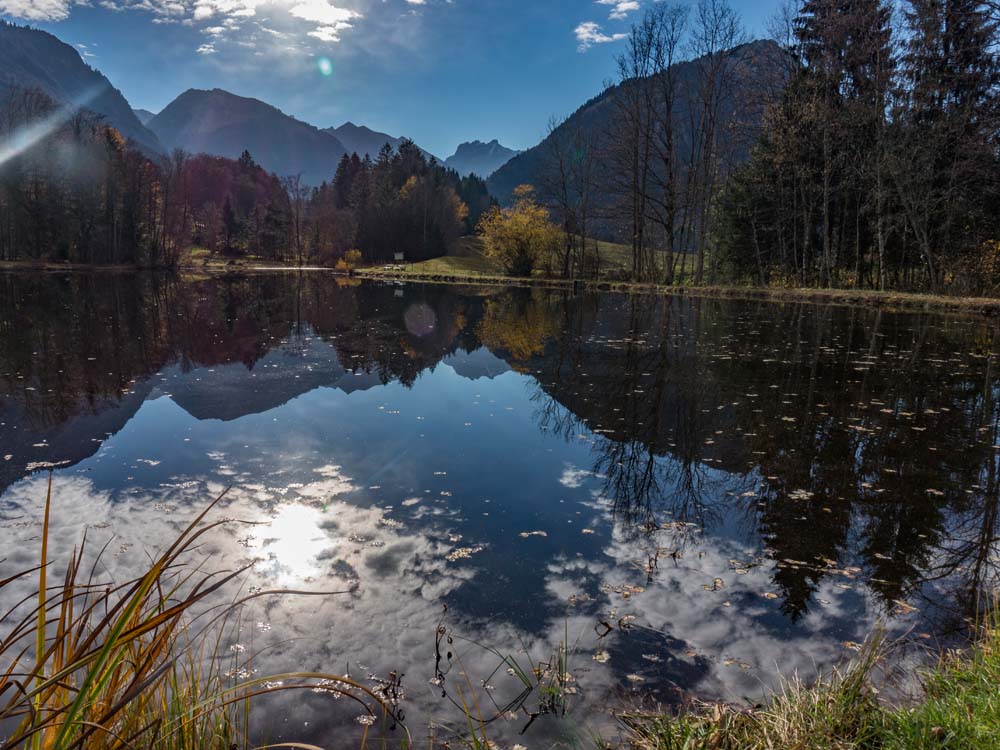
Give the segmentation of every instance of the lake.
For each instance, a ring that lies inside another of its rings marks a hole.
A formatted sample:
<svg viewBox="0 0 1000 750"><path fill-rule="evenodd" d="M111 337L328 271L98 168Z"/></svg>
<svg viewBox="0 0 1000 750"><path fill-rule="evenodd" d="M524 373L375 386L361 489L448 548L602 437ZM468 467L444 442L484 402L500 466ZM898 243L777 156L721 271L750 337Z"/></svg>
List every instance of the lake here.
<svg viewBox="0 0 1000 750"><path fill-rule="evenodd" d="M87 531L90 549L106 547L100 575L123 581L228 487L212 518L238 519L215 530L190 560L218 571L254 561L243 588L342 591L328 596L275 595L244 604L224 654L232 681L290 670L337 672L372 686L403 685L400 707L413 738L447 740L465 728L458 705L473 692L491 738L534 748L612 728L611 707L673 705L692 698L758 702L787 675L810 678L849 657L879 623L915 644L940 645L960 636L981 595L996 583L1000 526L1000 385L996 323L982 318L808 304L434 285L378 285L317 272L183 280L135 274L4 274L0 288L0 576L35 565L49 465L54 464L52 546L63 560ZM365 731L356 705L319 690L281 692L260 702L254 721L261 738L348 746ZM565 670L557 699L521 681L535 669L544 679Z"/></svg>

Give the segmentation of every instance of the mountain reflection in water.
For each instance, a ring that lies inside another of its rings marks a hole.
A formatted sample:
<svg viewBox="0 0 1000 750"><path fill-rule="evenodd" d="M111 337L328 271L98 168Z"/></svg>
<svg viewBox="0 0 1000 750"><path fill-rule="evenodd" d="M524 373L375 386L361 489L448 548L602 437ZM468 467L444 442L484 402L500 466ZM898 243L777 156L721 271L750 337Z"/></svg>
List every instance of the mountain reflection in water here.
<svg viewBox="0 0 1000 750"><path fill-rule="evenodd" d="M754 701L784 673L810 676L838 661L879 622L932 639L953 636L997 578L998 424L995 324L981 319L827 306L512 289L358 284L323 274L278 274L188 282L143 275L6 275L0 277L0 559L4 573L34 565L47 465L56 464L54 549L69 551L86 529L96 544L115 535L107 571L123 578L226 486L223 514L258 524L226 526L204 548L216 568L259 559L246 585L347 591L306 601L286 596L250 604L239 638L261 653L254 670L348 671L367 680L403 672L408 725L419 736L433 720L440 736L460 723L435 680L434 641L439 623L456 636L453 655L499 717L494 733L516 735L526 714L505 711L521 686L497 665L496 652L534 663L548 659L568 633L572 654L571 711L579 724L615 702L674 701L683 695ZM315 742L360 729L350 711L319 692L267 698L257 716L267 739ZM528 735L536 743L572 732L573 721L534 722Z"/></svg>

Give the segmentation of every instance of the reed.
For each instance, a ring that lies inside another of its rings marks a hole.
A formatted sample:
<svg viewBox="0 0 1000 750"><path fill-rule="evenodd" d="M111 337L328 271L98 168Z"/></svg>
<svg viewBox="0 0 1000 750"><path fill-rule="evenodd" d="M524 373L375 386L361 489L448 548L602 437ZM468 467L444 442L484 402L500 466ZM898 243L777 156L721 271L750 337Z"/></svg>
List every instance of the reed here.
<svg viewBox="0 0 1000 750"><path fill-rule="evenodd" d="M339 693L385 724L396 723L392 708L366 686L340 675L312 672L291 672L235 681L222 674L224 636L245 603L261 597L317 592L259 591L217 604L227 586L235 586L250 566L224 573L207 573L186 560L206 534L227 521L205 521L226 494L218 496L150 564L141 576L120 584L99 579L99 562L107 546L85 570L86 535L71 554L60 583L50 584L49 533L52 498L50 477L44 512L38 566L0 580L0 595L28 577L36 577L38 590L0 614L0 727L14 727L1 746L37 750L132 750L230 750L252 747L248 729L252 704L262 696L286 690L311 689L322 683L324 692Z"/></svg>

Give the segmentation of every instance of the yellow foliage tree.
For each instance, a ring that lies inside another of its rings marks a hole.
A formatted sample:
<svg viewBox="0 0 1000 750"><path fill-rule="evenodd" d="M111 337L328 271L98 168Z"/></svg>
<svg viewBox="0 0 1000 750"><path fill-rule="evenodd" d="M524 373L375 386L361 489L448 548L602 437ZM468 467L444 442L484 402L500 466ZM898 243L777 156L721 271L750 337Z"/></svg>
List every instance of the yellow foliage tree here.
<svg viewBox="0 0 1000 750"><path fill-rule="evenodd" d="M361 265L363 258L361 251L356 249L351 249L346 252L343 258L337 261L336 269L340 271L352 271Z"/></svg>
<svg viewBox="0 0 1000 750"><path fill-rule="evenodd" d="M507 273L516 276L528 276L535 269L540 267L559 251L562 239L559 227L550 221L549 211L535 201L533 186L521 185L514 190L515 203L513 207L501 209L494 207L481 218L478 229L484 240L486 255L498 261Z"/></svg>

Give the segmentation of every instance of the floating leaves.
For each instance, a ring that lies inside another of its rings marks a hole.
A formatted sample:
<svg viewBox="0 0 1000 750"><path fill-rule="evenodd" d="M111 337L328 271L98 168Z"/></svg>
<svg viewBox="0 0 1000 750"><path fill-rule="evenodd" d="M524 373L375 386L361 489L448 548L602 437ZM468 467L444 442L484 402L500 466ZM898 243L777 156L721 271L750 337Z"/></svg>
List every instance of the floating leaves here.
<svg viewBox="0 0 1000 750"><path fill-rule="evenodd" d="M644 592L645 588L642 586L630 584L620 584L616 585L606 584L601 587L601 591L606 594L617 594L625 598L630 598L632 595Z"/></svg>
<svg viewBox="0 0 1000 750"><path fill-rule="evenodd" d="M464 559L470 558L472 555L482 551L485 547L481 545L477 545L472 547L463 547L455 549L446 556L446 558L449 562L453 562Z"/></svg>

